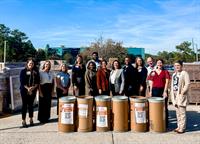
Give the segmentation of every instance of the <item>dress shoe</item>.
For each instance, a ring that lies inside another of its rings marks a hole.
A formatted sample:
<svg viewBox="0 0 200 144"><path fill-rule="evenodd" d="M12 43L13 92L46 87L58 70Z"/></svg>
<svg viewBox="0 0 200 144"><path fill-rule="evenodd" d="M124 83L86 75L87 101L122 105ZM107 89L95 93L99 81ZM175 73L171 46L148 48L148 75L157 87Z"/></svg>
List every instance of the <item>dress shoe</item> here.
<svg viewBox="0 0 200 144"><path fill-rule="evenodd" d="M177 132L178 132L178 128L177 128L172 131Z"/></svg>
<svg viewBox="0 0 200 144"><path fill-rule="evenodd" d="M182 131L178 130L177 132L178 134L182 134L186 132L184 131Z"/></svg>

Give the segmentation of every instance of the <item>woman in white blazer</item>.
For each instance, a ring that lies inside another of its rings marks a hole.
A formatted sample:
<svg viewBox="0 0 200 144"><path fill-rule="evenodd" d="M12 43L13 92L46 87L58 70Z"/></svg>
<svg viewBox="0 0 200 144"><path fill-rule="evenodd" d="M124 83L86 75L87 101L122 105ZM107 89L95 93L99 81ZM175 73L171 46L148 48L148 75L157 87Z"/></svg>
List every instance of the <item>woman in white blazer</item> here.
<svg viewBox="0 0 200 144"><path fill-rule="evenodd" d="M174 65L175 71L172 76L171 87L171 99L173 104L176 108L177 126L177 127L174 131L180 134L185 132L186 126L186 108L188 101L188 92L190 81L189 76L187 72L183 70L182 69L183 64L182 61L176 61Z"/></svg>
<svg viewBox="0 0 200 144"><path fill-rule="evenodd" d="M109 81L110 87L111 93L112 91L112 96L118 95L122 95L124 90L124 83L125 81L124 76L123 69L121 69L121 66L118 60L114 60L116 61L113 61L112 68L112 72L111 70Z"/></svg>

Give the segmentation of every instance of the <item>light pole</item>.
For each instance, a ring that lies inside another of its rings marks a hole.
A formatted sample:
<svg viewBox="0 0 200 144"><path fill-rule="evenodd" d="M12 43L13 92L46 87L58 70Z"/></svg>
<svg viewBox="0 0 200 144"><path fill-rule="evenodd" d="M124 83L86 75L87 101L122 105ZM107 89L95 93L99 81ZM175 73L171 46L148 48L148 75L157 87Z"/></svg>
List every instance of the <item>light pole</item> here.
<svg viewBox="0 0 200 144"><path fill-rule="evenodd" d="M6 59L6 49L7 41L4 41L4 65L5 67Z"/></svg>

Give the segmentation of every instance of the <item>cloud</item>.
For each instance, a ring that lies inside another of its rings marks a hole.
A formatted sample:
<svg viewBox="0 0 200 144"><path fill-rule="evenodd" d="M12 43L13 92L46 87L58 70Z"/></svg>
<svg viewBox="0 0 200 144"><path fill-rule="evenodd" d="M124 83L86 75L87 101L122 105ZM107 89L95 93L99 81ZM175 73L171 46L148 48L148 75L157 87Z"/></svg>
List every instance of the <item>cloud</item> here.
<svg viewBox="0 0 200 144"><path fill-rule="evenodd" d="M79 46L88 45L101 35L106 38L111 38L117 41L123 41L124 46L129 46L142 47L146 48L146 52L151 53L156 53L164 50L171 51L175 50L175 46L179 44L184 41L191 41L192 37L200 46L200 1L196 0L190 1L179 1L175 0L165 1L154 1L153 4L158 10L153 9L149 6L134 3L127 6L126 10L120 5L121 1L118 1L109 5L104 4L105 6L101 8L97 6L95 8L96 2L92 0L84 5L76 1L68 0L65 2L75 5L80 8L83 7L93 7L87 10L91 14L89 18L96 17L93 19L84 18L80 23L73 24L73 23L66 26L62 25L55 27L48 27L45 31L45 29L38 31L31 35L31 37L35 42L39 41L44 44L48 43L51 45L52 42L54 44L59 43L64 44L68 46ZM101 15L97 16L90 12L89 10L97 8L98 7L98 12L108 12L108 13L102 13ZM112 10L113 13L109 13ZM92 21L98 21L95 23Z"/></svg>

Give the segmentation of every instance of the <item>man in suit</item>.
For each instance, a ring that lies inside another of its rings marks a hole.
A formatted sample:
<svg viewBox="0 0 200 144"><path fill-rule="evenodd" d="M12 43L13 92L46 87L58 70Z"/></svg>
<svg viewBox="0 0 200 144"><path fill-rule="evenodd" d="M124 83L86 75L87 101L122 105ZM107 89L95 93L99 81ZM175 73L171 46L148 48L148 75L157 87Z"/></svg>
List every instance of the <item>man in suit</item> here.
<svg viewBox="0 0 200 144"><path fill-rule="evenodd" d="M136 84L137 86L137 72L135 68L131 65L131 61L129 57L126 57L124 63L125 61L125 64L123 68L124 75L125 79L124 92L126 96L130 96L137 95Z"/></svg>

